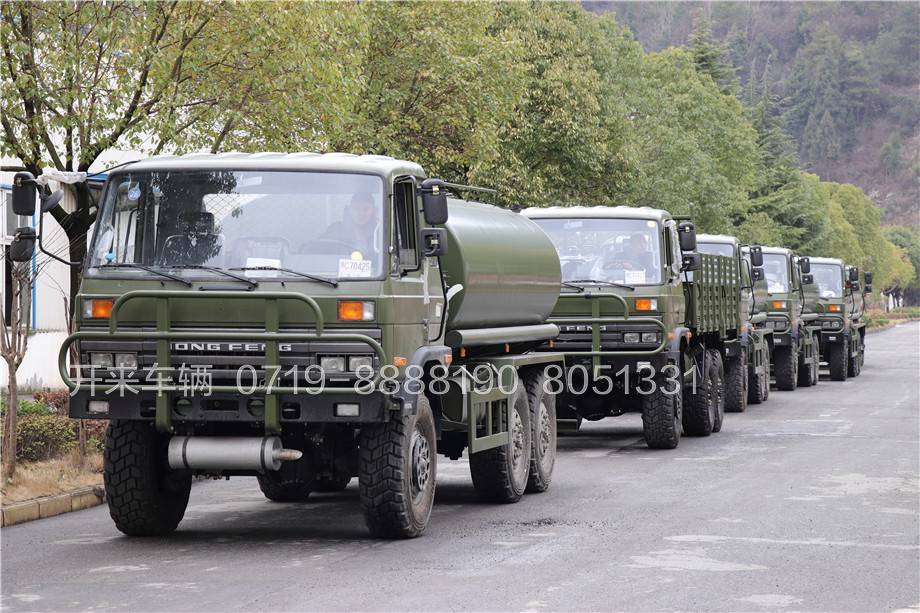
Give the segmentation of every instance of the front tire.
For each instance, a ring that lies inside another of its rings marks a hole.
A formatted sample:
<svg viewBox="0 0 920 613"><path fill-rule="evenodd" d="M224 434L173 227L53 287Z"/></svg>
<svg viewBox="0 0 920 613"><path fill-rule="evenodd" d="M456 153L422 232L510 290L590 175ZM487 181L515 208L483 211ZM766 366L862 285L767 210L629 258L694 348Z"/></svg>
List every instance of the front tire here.
<svg viewBox="0 0 920 613"><path fill-rule="evenodd" d="M774 347L774 360L776 367L776 377L777 389L785 391L791 391L796 389L798 377L798 352L791 346Z"/></svg>
<svg viewBox="0 0 920 613"><path fill-rule="evenodd" d="M750 376L748 392L748 398L749 404L759 404L764 402L769 398L770 378L770 363L769 359L765 359L763 365L763 373L758 373L752 365Z"/></svg>
<svg viewBox="0 0 920 613"><path fill-rule="evenodd" d="M532 427L530 468L526 492L544 492L550 487L556 457L557 441L556 395L545 393L544 386L547 376L541 371L534 371L523 378L529 406Z"/></svg>
<svg viewBox="0 0 920 613"><path fill-rule="evenodd" d="M644 437L649 448L654 449L673 449L678 446L682 432L682 413L683 407L681 373L678 371L675 385L675 379L667 379L663 382L657 382L651 393L642 396L642 416Z"/></svg>
<svg viewBox="0 0 920 613"><path fill-rule="evenodd" d="M421 535L427 526L435 495L437 456L435 423L429 402L423 395L419 395L416 405L417 411L415 415L391 418L389 422L367 425L361 429L359 437L359 487L362 508L367 526L374 536L385 538L411 538Z"/></svg>
<svg viewBox="0 0 920 613"><path fill-rule="evenodd" d="M118 530L129 536L161 536L173 532L181 521L188 503L191 485L191 472L174 470L169 467L167 459L168 436L158 433L149 421L111 421L108 426L103 458L104 486L110 514Z"/></svg>
<svg viewBox="0 0 920 613"><path fill-rule="evenodd" d="M744 412L747 407L749 397L748 360L748 352L747 347L742 347L738 355L729 360L726 369L725 412Z"/></svg>
<svg viewBox="0 0 920 613"><path fill-rule="evenodd" d="M843 342L834 343L827 348L828 363L831 379L835 381L845 381L848 373L848 363L849 341L845 338Z"/></svg>
<svg viewBox="0 0 920 613"><path fill-rule="evenodd" d="M863 349L861 340L857 332L858 345L856 357L851 356L848 362L847 371L848 377L858 377L861 371L862 357Z"/></svg>
<svg viewBox="0 0 920 613"><path fill-rule="evenodd" d="M469 464L474 487L481 498L490 502L511 503L517 502L523 495L527 487L531 463L532 431L530 420L530 408L524 387L521 384L509 400L508 421L509 442L502 446L470 454Z"/></svg>

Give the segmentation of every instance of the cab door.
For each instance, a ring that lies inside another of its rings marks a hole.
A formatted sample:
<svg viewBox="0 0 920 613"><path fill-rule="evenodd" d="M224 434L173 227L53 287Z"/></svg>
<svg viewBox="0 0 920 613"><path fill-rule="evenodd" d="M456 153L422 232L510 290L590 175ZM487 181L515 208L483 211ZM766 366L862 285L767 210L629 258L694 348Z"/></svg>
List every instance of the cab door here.
<svg viewBox="0 0 920 613"><path fill-rule="evenodd" d="M427 329L426 342L438 339L444 300L437 258L427 258L422 253L419 233L421 200L418 196L416 188L417 182L416 177L409 176L397 178L394 184L393 213L393 267L396 284L407 294L422 297L422 306L410 306L411 302L405 302L408 308L417 309L416 317Z"/></svg>

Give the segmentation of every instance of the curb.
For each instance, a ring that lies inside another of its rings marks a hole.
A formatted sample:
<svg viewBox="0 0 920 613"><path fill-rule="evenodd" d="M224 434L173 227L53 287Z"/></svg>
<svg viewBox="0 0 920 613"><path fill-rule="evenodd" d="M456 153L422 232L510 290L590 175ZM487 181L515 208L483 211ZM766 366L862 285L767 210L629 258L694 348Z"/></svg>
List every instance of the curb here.
<svg viewBox="0 0 920 613"><path fill-rule="evenodd" d="M104 488L100 486L90 486L62 494L44 497L12 504L2 508L2 526L8 526L88 508L102 504L105 500Z"/></svg>

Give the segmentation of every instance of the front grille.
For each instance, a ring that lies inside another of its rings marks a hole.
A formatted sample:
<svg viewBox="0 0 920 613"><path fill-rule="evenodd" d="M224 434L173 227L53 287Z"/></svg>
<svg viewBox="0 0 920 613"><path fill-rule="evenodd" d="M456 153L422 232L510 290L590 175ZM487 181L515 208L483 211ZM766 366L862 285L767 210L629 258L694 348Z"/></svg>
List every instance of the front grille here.
<svg viewBox="0 0 920 613"><path fill-rule="evenodd" d="M656 326L619 324L599 324L600 350L604 351L621 350L645 350L657 348L662 340L662 331ZM552 350L573 352L582 351L592 351L592 326L588 324L566 324L557 322L560 332L559 336L552 343ZM638 342L626 341L632 334L639 334ZM653 342L648 335L654 335ZM641 338L644 333L646 339Z"/></svg>

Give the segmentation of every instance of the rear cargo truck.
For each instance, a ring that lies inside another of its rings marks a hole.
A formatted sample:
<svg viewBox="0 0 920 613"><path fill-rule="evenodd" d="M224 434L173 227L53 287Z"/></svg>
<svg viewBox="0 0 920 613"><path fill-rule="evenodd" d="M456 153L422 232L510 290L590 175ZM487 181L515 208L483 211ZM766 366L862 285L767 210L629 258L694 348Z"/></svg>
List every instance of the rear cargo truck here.
<svg viewBox="0 0 920 613"><path fill-rule="evenodd" d="M826 363L832 380L840 381L859 375L864 361L866 324L862 317L864 309L864 293L871 291L872 272L864 272L865 288L860 290L858 268L846 265L842 260L833 258L810 257L811 269L817 291L817 310L820 327L820 353L822 361Z"/></svg>
<svg viewBox="0 0 920 613"><path fill-rule="evenodd" d="M110 419L103 464L107 501L116 526L128 535L160 535L174 531L184 515L193 475L254 476L267 499L299 502L315 491L342 490L356 475L366 524L375 536L414 537L426 530L434 498L438 453L455 459L467 451L475 490L491 501L516 502L525 491L545 491L552 477L556 441L555 398L545 391L543 370L562 356L531 351L557 335L557 326L546 322L560 291L560 265L554 246L534 222L511 211L447 196L476 190L427 178L420 165L387 157L340 154L231 154L152 158L110 171L77 299L75 330L60 349L60 372L74 393L69 414L76 419ZM13 197L19 203L35 202L35 183L23 172ZM80 359L67 366L72 345Z"/></svg>
<svg viewBox="0 0 920 613"><path fill-rule="evenodd" d="M729 257L696 253L696 231L690 222L680 222L666 211L648 208L616 207L552 207L527 209L523 213L538 223L554 242L562 262L562 290L550 321L560 327L560 337L543 349L564 352L566 365L557 410L564 425L578 425L582 419L597 420L631 411L642 412L644 437L650 448L675 448L682 434L705 436L721 430L725 396L723 355L733 359L741 351L740 286L736 261Z"/></svg>

